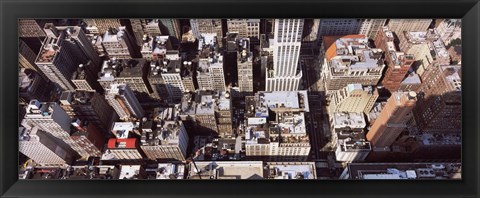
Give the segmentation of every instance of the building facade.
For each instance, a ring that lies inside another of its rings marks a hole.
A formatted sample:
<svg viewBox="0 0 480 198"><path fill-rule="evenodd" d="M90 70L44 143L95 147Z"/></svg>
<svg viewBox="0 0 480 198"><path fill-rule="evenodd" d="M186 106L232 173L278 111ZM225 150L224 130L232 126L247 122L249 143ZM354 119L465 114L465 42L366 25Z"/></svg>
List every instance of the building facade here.
<svg viewBox="0 0 480 198"><path fill-rule="evenodd" d="M122 84L112 84L110 88L105 97L107 101L113 108L117 113L121 120L135 119L143 119L144 111L134 94L132 90L130 89L128 85Z"/></svg>
<svg viewBox="0 0 480 198"><path fill-rule="evenodd" d="M275 19L275 30L273 47L273 68L267 68L266 77L266 91L294 91L298 90L300 80L302 76L302 72L299 66L299 57L302 37L303 29L303 19Z"/></svg>
<svg viewBox="0 0 480 198"><path fill-rule="evenodd" d="M391 146L396 140L399 135L410 125L412 121L413 115L412 111L416 103L417 99L417 94L414 92L394 92L388 100L381 112L379 116L374 123L368 132L366 137L372 144L374 146L379 148Z"/></svg>

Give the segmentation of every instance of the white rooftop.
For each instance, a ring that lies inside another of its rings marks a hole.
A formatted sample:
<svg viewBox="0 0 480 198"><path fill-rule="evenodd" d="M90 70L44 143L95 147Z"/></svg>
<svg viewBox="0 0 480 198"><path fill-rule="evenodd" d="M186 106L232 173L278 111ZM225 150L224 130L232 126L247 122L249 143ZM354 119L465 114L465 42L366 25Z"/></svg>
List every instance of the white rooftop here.
<svg viewBox="0 0 480 198"><path fill-rule="evenodd" d="M128 137L129 132L133 130L135 126L134 123L130 122L115 122L112 128L112 133L119 139L129 138Z"/></svg>
<svg viewBox="0 0 480 198"><path fill-rule="evenodd" d="M120 175L119 179L133 179L134 176L140 173L141 165L121 165L120 170Z"/></svg>
<svg viewBox="0 0 480 198"><path fill-rule="evenodd" d="M337 128L343 128L349 126L347 127L354 128L362 128L366 127L366 122L363 113L349 112L335 112L333 116L334 127Z"/></svg>

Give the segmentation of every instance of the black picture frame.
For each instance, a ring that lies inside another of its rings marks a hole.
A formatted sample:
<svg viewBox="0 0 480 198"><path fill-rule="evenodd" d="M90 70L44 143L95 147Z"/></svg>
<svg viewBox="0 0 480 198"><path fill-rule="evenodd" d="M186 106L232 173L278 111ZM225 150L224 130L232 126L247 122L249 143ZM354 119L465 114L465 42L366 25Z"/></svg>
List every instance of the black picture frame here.
<svg viewBox="0 0 480 198"><path fill-rule="evenodd" d="M73 0L1 0L0 7L1 18L0 27L1 33L0 98L0 197L7 197L187 197L274 197L386 197L479 197L479 123L479 110L480 24L480 4L478 0L329 0L322 1L306 0L290 0L286 1L274 0L158 0L87 0L83 1ZM159 180L116 180L112 181L84 180L69 181L59 180L18 180L18 151L17 130L18 105L17 71L18 67L17 22L18 18L156 18L160 17L181 18L462 18L462 50L463 128L462 171L462 181L374 181L356 180L276 181L226 181L214 180L210 181L178 180L171 181Z"/></svg>

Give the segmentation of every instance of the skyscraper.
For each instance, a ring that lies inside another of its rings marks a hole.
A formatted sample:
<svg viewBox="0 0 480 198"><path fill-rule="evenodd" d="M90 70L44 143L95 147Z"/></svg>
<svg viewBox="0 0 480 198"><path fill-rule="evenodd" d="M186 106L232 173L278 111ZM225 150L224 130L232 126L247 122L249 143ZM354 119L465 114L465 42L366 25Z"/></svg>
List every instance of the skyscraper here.
<svg viewBox="0 0 480 198"><path fill-rule="evenodd" d="M54 137L43 131L36 126L32 127L34 128L28 129L24 127L19 127L19 152L25 155L34 161L42 166L51 167L63 167L67 165L72 163L76 156L69 152L68 148L62 147Z"/></svg>
<svg viewBox="0 0 480 198"><path fill-rule="evenodd" d="M128 34L125 27L123 26L121 27L115 28L111 28L105 33L102 42L103 47L104 46L105 50L110 58L126 59L130 59L136 55L135 53L135 49L136 49L134 46L136 42L131 40L131 38Z"/></svg>
<svg viewBox="0 0 480 198"><path fill-rule="evenodd" d="M65 144L67 145L85 159L89 157L89 153L85 151L83 147L82 147L73 140L70 134L71 130L71 126L72 120L66 113L57 103L53 103L41 102L37 100L31 100L27 108L27 112L25 116L26 124L29 126L34 127L36 126L43 131L44 131L59 139L59 143Z"/></svg>
<svg viewBox="0 0 480 198"><path fill-rule="evenodd" d="M388 100L380 114L370 129L367 134L367 140L371 141L372 145L376 147L388 147L392 145L396 140L399 135L407 128L408 124L412 122L413 115L412 111L414 107L417 100L417 94L414 92L394 92Z"/></svg>
<svg viewBox="0 0 480 198"><path fill-rule="evenodd" d="M217 42L219 46L222 46L222 42L223 34L221 19L190 19L190 23L192 32L197 39L202 38L201 34L215 34L216 38L216 44Z"/></svg>
<svg viewBox="0 0 480 198"><path fill-rule="evenodd" d="M238 40L239 45L242 46L238 49L237 56L238 79L238 84L239 90L241 93L249 95L253 93L253 55L251 51L250 50L250 40L247 38L243 38Z"/></svg>
<svg viewBox="0 0 480 198"><path fill-rule="evenodd" d="M21 68L30 69L35 71L40 72L37 65L36 66L35 61L37 54L35 54L32 50L23 40L19 39L19 65Z"/></svg>
<svg viewBox="0 0 480 198"><path fill-rule="evenodd" d="M187 157L188 135L182 121L164 120L158 123L152 123L152 121L148 121L143 124L140 147L148 158L152 160L179 161L184 161Z"/></svg>
<svg viewBox="0 0 480 198"><path fill-rule="evenodd" d="M303 28L303 19L275 19L275 29L273 49L273 68L267 68L266 85L266 91L294 91L298 90L300 80L302 76L302 72L298 66Z"/></svg>
<svg viewBox="0 0 480 198"><path fill-rule="evenodd" d="M415 117L415 121L422 131L427 132L437 132L444 133L453 132L457 133L461 132L462 126L462 95L461 88L462 84L461 79L461 65L453 65L451 66L442 66L436 67L431 70L426 72L426 78L419 90L419 98L418 103L414 111Z"/></svg>
<svg viewBox="0 0 480 198"><path fill-rule="evenodd" d="M374 39L378 30L380 30L385 25L386 19L320 19L320 23L318 33L318 39L322 41L324 36L340 36L354 34L358 34L363 35L371 39Z"/></svg>
<svg viewBox="0 0 480 198"><path fill-rule="evenodd" d="M37 21L33 19L20 19L19 22L19 37L45 37L46 35L44 31L43 30L43 26L42 28L41 24L37 23Z"/></svg>
<svg viewBox="0 0 480 198"><path fill-rule="evenodd" d="M112 84L105 97L110 105L112 106L122 120L135 119L139 120L143 118L144 112L140 104L135 96L133 92L128 85L124 84Z"/></svg>
<svg viewBox="0 0 480 198"><path fill-rule="evenodd" d="M176 40L180 40L181 38L181 31L179 19L159 19L161 24L161 30L163 35L169 35L174 37L178 39ZM166 31L162 30L162 27L166 27Z"/></svg>
<svg viewBox="0 0 480 198"><path fill-rule="evenodd" d="M345 87L349 84L371 85L376 86L382 76L382 73L385 66L383 59L383 51L380 49L368 47L368 38L363 35L349 35L345 36L328 36L324 37L320 53L324 58L321 62L322 66L322 77L325 83L325 88L328 94Z"/></svg>
<svg viewBox="0 0 480 198"><path fill-rule="evenodd" d="M387 70L382 81L382 85L391 92L397 91L408 72L415 61L414 55L410 54L406 54L400 51L396 48L394 34L386 28L378 32L378 34L375 40L375 45L379 48L383 50L385 54L385 59L387 67Z"/></svg>
<svg viewBox="0 0 480 198"><path fill-rule="evenodd" d="M132 29L136 42L136 44L141 47L144 42L143 41L143 37L145 33L144 32L143 27L145 24L145 23L144 19L130 19L130 23L132 27Z"/></svg>
<svg viewBox="0 0 480 198"><path fill-rule="evenodd" d="M63 90L74 90L75 87L71 80L73 74L81 63L82 59L85 60L83 56L78 54L78 48L74 45L68 42L64 42L67 33L63 31L59 33L54 28L52 31L55 35L48 36L45 40L35 62L39 68L48 79L56 84Z"/></svg>

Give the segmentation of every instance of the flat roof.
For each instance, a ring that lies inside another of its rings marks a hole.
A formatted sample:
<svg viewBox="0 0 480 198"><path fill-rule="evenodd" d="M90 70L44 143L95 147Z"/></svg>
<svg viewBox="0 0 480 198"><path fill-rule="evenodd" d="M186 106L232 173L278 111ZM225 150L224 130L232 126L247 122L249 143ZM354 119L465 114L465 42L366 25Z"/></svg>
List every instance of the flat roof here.
<svg viewBox="0 0 480 198"><path fill-rule="evenodd" d="M136 148L136 138L132 138L120 139L113 138L109 139L107 146L108 149L118 149L120 148L125 149L129 149Z"/></svg>
<svg viewBox="0 0 480 198"><path fill-rule="evenodd" d="M275 169L274 171L269 171L268 177L273 177L273 179L295 179L299 178L308 179L316 179L316 177L315 162L268 162L265 164L267 164L270 170Z"/></svg>
<svg viewBox="0 0 480 198"><path fill-rule="evenodd" d="M134 177L139 174L141 169L141 165L120 165L120 174L119 179L139 179Z"/></svg>
<svg viewBox="0 0 480 198"><path fill-rule="evenodd" d="M200 179L200 174L202 179L211 179L211 177L218 179L263 179L263 161L197 161L196 164L199 170L196 169L195 166L190 166L189 173L189 179Z"/></svg>
<svg viewBox="0 0 480 198"><path fill-rule="evenodd" d="M199 102L196 108L196 114L199 115L209 115L214 114L214 106L215 106L212 95L201 95L200 98Z"/></svg>
<svg viewBox="0 0 480 198"><path fill-rule="evenodd" d="M365 128L366 126L366 122L363 113L351 112L334 112L333 117L334 127L337 128L343 128L347 127L354 128Z"/></svg>

